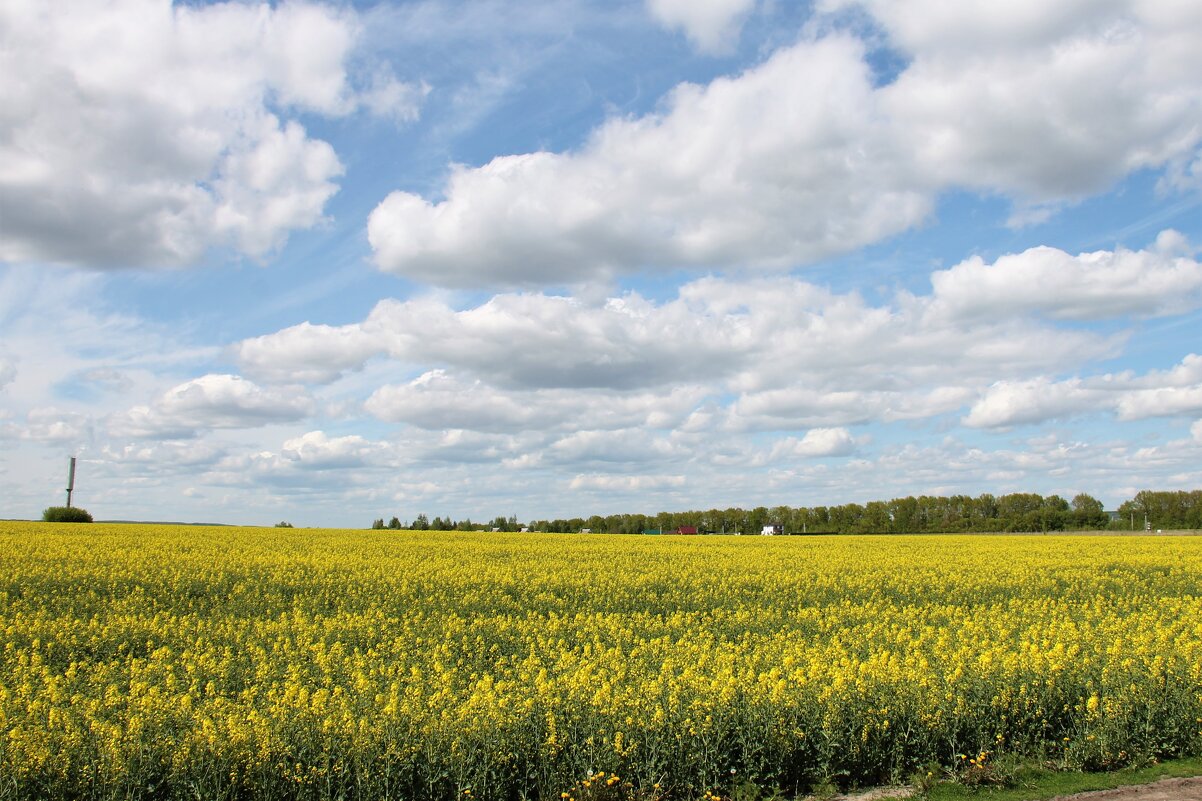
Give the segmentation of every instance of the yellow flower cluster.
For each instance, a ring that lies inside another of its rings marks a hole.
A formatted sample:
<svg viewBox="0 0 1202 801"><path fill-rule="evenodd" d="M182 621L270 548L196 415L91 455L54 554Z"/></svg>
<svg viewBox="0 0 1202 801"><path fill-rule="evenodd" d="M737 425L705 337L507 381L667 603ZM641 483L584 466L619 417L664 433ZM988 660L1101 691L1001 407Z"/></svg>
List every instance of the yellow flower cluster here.
<svg viewBox="0 0 1202 801"><path fill-rule="evenodd" d="M953 767L959 754L1038 753L1089 767L1202 751L1202 538L974 537L655 538L0 523L0 797L333 799L672 798L725 797L745 782L796 793L834 776L859 783L893 779L934 761Z"/></svg>

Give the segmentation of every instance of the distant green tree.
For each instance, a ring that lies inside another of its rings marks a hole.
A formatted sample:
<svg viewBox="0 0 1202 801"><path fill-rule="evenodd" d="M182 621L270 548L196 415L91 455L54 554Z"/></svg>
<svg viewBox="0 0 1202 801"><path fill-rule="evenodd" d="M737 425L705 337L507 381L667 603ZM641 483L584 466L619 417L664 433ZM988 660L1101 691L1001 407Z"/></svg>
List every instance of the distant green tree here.
<svg viewBox="0 0 1202 801"><path fill-rule="evenodd" d="M909 497L893 499L888 505L889 513L892 519L891 530L900 533L913 533L918 531L918 520L917 516L918 502L916 498L908 496Z"/></svg>
<svg viewBox="0 0 1202 801"><path fill-rule="evenodd" d="M1109 522L1109 516L1105 513L1103 505L1100 501L1085 493L1078 493L1071 502L1072 512L1072 523L1079 528L1105 528Z"/></svg>
<svg viewBox="0 0 1202 801"><path fill-rule="evenodd" d="M1071 520L1071 508L1069 502L1058 495L1051 495L1044 499L1041 508L1041 531L1062 531Z"/></svg>
<svg viewBox="0 0 1202 801"><path fill-rule="evenodd" d="M388 527L390 529L396 530L402 528L401 521L394 515L389 522Z"/></svg>
<svg viewBox="0 0 1202 801"><path fill-rule="evenodd" d="M1040 513L1044 499L1039 495L1031 493L1011 493L997 498L997 511L1000 527L1004 530L1010 531L1029 532L1042 530L1042 519Z"/></svg>
<svg viewBox="0 0 1202 801"><path fill-rule="evenodd" d="M286 521L280 521L282 522L276 523L274 527L279 528L293 528L292 524Z"/></svg>
<svg viewBox="0 0 1202 801"><path fill-rule="evenodd" d="M864 514L858 526L859 530L866 533L888 533L891 529L892 522L889 515L889 505L884 502L872 501L866 504L864 508Z"/></svg>
<svg viewBox="0 0 1202 801"><path fill-rule="evenodd" d="M1141 517L1146 516L1151 529L1196 528L1202 525L1202 490L1186 491L1145 491L1138 492L1131 504L1135 513L1137 529Z"/></svg>
<svg viewBox="0 0 1202 801"><path fill-rule="evenodd" d="M385 528L384 519L380 518L373 521L371 528L373 530L380 530Z"/></svg>
<svg viewBox="0 0 1202 801"><path fill-rule="evenodd" d="M429 530L430 526L427 516L423 513L420 513L414 520L412 526L413 529L422 531Z"/></svg>
<svg viewBox="0 0 1202 801"><path fill-rule="evenodd" d="M943 525L946 530L955 531L965 531L970 530L973 524L972 517L975 510L975 502L971 497L964 495L957 495L947 498L947 505L943 520Z"/></svg>
<svg viewBox="0 0 1202 801"><path fill-rule="evenodd" d="M832 507L829 511L831 522L839 533L850 533L858 530L865 513L864 507L855 502L836 507ZM752 533L760 533L760 529L756 528Z"/></svg>
<svg viewBox="0 0 1202 801"><path fill-rule="evenodd" d="M974 500L974 526L977 530L988 531L993 531L997 530L998 509L997 500L993 494L983 493Z"/></svg>

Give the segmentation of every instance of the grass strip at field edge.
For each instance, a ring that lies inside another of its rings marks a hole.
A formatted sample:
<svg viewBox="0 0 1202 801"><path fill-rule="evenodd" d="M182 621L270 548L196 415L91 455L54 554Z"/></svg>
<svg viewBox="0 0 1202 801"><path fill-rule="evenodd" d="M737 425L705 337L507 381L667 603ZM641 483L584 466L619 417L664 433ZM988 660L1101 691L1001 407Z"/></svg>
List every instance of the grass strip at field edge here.
<svg viewBox="0 0 1202 801"><path fill-rule="evenodd" d="M1056 771L1032 765L1019 770L1015 786L1002 788L972 788L949 782L941 783L930 790L925 797L931 801L964 801L984 799L991 801L1044 801L1060 796L1083 792L1106 790L1148 784L1165 778L1185 778L1202 776L1202 757L1189 757L1184 759L1170 760L1146 767L1107 773L1093 773L1078 771Z"/></svg>

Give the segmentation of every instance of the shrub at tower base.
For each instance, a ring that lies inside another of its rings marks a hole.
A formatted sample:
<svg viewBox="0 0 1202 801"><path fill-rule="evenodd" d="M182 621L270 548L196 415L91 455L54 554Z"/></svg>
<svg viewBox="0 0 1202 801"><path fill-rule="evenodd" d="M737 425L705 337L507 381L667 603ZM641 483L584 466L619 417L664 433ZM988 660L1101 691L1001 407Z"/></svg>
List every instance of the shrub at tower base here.
<svg viewBox="0 0 1202 801"><path fill-rule="evenodd" d="M93 522L93 518L86 510L76 507L68 507L56 506L45 509L42 516L43 522L65 522L88 523Z"/></svg>

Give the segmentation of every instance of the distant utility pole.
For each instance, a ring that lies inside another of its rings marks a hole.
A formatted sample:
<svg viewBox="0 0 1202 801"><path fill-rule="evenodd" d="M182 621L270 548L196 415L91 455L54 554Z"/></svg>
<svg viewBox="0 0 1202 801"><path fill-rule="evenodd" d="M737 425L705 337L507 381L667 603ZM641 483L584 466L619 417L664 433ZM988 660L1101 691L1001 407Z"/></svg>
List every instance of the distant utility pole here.
<svg viewBox="0 0 1202 801"><path fill-rule="evenodd" d="M71 508L71 500L74 487L76 464L76 457L72 456L69 461L69 470L68 485L66 489L67 496L66 501L67 508Z"/></svg>

